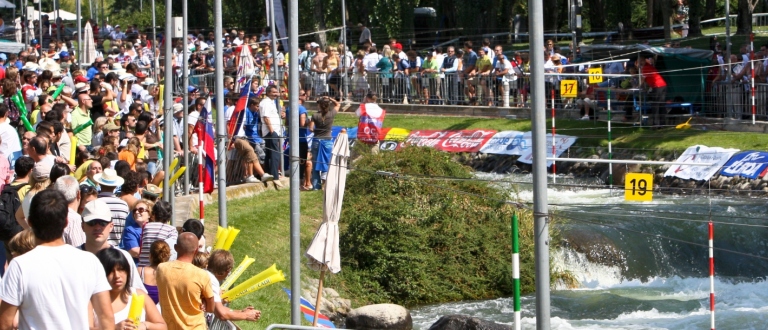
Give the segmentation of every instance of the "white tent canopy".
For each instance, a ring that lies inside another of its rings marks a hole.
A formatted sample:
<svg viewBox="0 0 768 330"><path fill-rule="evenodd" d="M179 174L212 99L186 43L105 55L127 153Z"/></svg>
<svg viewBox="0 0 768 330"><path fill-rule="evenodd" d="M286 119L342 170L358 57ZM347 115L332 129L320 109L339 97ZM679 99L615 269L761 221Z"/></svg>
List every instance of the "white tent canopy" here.
<svg viewBox="0 0 768 330"><path fill-rule="evenodd" d="M52 21L54 21L57 19L59 12L63 21L73 21L77 19L77 15L73 13L65 11L66 10L55 10L47 14ZM0 0L1 1L6 1L4 0Z"/></svg>
<svg viewBox="0 0 768 330"><path fill-rule="evenodd" d="M0 8L11 8L15 9L16 8L15 4L12 3L6 0L0 0Z"/></svg>

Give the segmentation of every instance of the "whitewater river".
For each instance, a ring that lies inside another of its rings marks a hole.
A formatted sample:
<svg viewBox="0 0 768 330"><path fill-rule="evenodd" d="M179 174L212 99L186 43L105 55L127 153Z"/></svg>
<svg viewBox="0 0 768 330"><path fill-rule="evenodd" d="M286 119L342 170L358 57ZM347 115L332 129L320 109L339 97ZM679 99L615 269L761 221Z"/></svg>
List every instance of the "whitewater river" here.
<svg viewBox="0 0 768 330"><path fill-rule="evenodd" d="M563 229L601 234L619 250L624 262L612 267L591 263L585 256L563 248L552 255L552 266L570 271L582 284L578 289L556 288L551 291L551 324L553 329L708 329L710 323L707 235L707 222L710 212L715 223L715 248L715 263L716 325L718 329L768 329L768 284L765 280L768 268L768 231L768 204L765 199L725 198L654 196L653 203L624 202L623 192L606 189L585 189L570 187L548 189L549 204L563 217L571 218ZM444 314L464 314L511 325L513 321L512 297L481 301L467 301L418 307L411 310L415 328L426 329ZM535 329L535 294L522 297L522 329ZM530 175L495 176L481 173L480 178L530 182ZM516 196L524 201L532 201L531 185L521 184ZM581 184L594 184L594 181L575 180L557 177L558 183Z"/></svg>

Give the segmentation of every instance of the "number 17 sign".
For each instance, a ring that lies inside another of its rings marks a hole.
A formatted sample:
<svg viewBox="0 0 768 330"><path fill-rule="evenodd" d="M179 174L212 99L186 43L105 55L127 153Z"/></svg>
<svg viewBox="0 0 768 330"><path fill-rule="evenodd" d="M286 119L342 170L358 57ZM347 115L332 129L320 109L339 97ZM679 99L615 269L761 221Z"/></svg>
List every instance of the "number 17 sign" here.
<svg viewBox="0 0 768 330"><path fill-rule="evenodd" d="M578 91L578 85L577 87L578 82L575 80L561 80L560 87L560 93L562 98L573 98L577 97Z"/></svg>

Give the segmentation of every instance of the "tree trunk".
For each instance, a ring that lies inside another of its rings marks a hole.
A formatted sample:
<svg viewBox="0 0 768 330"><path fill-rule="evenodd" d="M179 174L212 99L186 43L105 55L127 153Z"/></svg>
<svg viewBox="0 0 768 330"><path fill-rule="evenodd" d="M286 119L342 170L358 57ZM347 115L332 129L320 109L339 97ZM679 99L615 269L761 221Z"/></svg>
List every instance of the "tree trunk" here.
<svg viewBox="0 0 768 330"><path fill-rule="evenodd" d="M701 30L700 19L701 7L702 3L701 0L690 0L689 3L689 26L688 37L695 37L702 36Z"/></svg>
<svg viewBox="0 0 768 330"><path fill-rule="evenodd" d="M704 14L703 19L710 19L715 18L716 12L716 0L706 0L705 10Z"/></svg>
<svg viewBox="0 0 768 330"><path fill-rule="evenodd" d="M325 22L324 13L324 9L323 0L315 0L313 8L314 14L315 26L317 31L322 31L326 29ZM325 49L327 41L326 32L319 32L317 35L317 40L321 47Z"/></svg>
<svg viewBox="0 0 768 330"><path fill-rule="evenodd" d="M654 7L655 1L653 0L646 0L647 18L647 27L650 27L654 26L654 13L655 5Z"/></svg>
<svg viewBox="0 0 768 330"><path fill-rule="evenodd" d="M627 6L619 6L618 10L618 14L617 18L619 23L623 24L623 34L619 37L622 42L631 37L631 32L633 28L632 19L632 6L625 5Z"/></svg>
<svg viewBox="0 0 768 330"><path fill-rule="evenodd" d="M589 8L589 18L591 27L591 31L596 32L601 32L606 31L605 8L603 0L589 0L587 1ZM626 7L632 7L627 5Z"/></svg>
<svg viewBox="0 0 768 330"><path fill-rule="evenodd" d="M750 35L752 32L752 13L750 9L750 5L748 0L738 0L737 30L736 33L738 35Z"/></svg>
<svg viewBox="0 0 768 330"><path fill-rule="evenodd" d="M671 41L671 17L672 11L671 2L662 0L661 3L661 14L663 19L664 33L664 37L667 42Z"/></svg>

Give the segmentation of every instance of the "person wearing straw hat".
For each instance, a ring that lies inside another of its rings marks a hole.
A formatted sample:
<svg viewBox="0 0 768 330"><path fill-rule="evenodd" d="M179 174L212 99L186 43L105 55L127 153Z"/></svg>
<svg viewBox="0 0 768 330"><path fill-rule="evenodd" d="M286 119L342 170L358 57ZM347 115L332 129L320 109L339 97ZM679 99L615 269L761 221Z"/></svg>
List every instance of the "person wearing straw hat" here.
<svg viewBox="0 0 768 330"><path fill-rule="evenodd" d="M34 249L12 260L5 274L0 292L0 327L9 329L14 327L14 320L18 315L18 322L23 328L52 329L70 328L75 329L85 329L89 327L89 309L83 307L91 303L95 312L94 316L103 324L110 324L114 322L109 293L110 288L102 264L91 254L82 252L64 242L63 234L67 224L68 205L62 192L51 190L45 190L36 195L32 203L29 223L38 244ZM40 306L49 306L43 314Z"/></svg>
<svg viewBox="0 0 768 330"><path fill-rule="evenodd" d="M115 196L114 192L116 188L123 185L124 179L118 176L116 170L107 168L93 176L94 181L99 184L101 189L98 195L98 199L107 204L112 214L111 218L113 226L109 236L109 242L114 246L118 246L120 242L127 218L130 212L130 210L126 202Z"/></svg>

